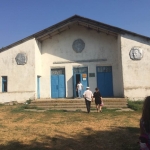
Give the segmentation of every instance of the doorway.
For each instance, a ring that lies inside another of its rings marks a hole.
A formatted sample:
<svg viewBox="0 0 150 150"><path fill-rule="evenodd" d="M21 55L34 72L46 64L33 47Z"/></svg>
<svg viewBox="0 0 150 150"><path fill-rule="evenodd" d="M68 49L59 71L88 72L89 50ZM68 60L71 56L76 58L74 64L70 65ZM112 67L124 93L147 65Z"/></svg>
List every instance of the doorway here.
<svg viewBox="0 0 150 150"><path fill-rule="evenodd" d="M80 74L76 74L76 80L75 78L76 84L76 88L77 89L77 85L79 82L80 80L81 82ZM78 92L76 89L76 96L77 98L78 96Z"/></svg>
<svg viewBox="0 0 150 150"><path fill-rule="evenodd" d="M88 68L86 67L81 67L79 68L73 68L73 94L74 98L77 97L78 97L77 91L76 88L77 90L77 85L79 81L81 82L83 86L82 93L83 95L83 93L86 89L86 88L88 85Z"/></svg>
<svg viewBox="0 0 150 150"><path fill-rule="evenodd" d="M40 99L40 76L37 76L37 98Z"/></svg>

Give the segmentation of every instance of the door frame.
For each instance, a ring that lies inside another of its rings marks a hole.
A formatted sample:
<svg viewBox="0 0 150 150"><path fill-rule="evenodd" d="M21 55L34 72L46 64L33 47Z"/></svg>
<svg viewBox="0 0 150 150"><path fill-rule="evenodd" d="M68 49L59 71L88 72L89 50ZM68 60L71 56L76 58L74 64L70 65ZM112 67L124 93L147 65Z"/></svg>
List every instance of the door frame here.
<svg viewBox="0 0 150 150"><path fill-rule="evenodd" d="M76 95L76 84L75 77L76 79L76 74L80 74L80 80L81 78L80 82L82 83L83 79L82 81L82 74L87 74L87 78L86 76L87 80L86 78L87 84L87 86L89 86L89 82L88 73L88 66L75 67L74 65L73 70L73 96L75 99ZM87 68L87 71L80 72L74 73L75 68L76 69L80 69L78 68L86 68L85 71Z"/></svg>

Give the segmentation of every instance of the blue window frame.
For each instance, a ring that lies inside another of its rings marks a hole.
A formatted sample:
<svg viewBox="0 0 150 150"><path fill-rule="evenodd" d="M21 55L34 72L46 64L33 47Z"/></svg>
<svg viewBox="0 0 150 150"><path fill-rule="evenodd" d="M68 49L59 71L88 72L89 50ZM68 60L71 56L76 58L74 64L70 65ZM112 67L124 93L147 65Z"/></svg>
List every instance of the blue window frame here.
<svg viewBox="0 0 150 150"><path fill-rule="evenodd" d="M7 92L7 76L2 76L2 92Z"/></svg>

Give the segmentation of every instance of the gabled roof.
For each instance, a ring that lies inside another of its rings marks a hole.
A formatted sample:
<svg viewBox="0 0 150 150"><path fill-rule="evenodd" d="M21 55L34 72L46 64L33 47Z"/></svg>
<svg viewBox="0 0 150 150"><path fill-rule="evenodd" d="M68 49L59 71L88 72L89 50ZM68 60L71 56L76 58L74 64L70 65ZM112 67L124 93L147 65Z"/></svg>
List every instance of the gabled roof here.
<svg viewBox="0 0 150 150"><path fill-rule="evenodd" d="M25 38L7 46L0 49L0 52L2 52L2 51L10 48L26 41L31 39L35 38L40 41L41 41L49 37L49 38L55 34L58 33L56 34L60 33L69 28L72 24L77 23L79 25L85 26L89 28L90 29L94 29L98 31L99 32L105 32L109 34L115 35L128 33L133 35L142 37L148 39L150 39L150 37L147 37L133 32L129 31L116 27L106 24L90 19L76 15L73 16L67 19L49 27L36 33L29 36Z"/></svg>

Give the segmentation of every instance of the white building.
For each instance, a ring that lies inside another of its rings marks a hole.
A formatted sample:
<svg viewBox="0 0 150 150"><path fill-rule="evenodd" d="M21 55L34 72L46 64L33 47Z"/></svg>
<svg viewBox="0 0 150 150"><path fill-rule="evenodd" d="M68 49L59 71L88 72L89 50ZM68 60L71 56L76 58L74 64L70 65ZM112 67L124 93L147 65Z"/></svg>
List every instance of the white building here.
<svg viewBox="0 0 150 150"><path fill-rule="evenodd" d="M75 15L57 24L43 30L19 41L0 49L0 102L16 101L21 102L31 99L44 98L71 98L76 97L76 85L78 81L81 81L85 90L86 86L89 86L94 93L95 86L99 88L103 97L127 97L131 99L141 99L150 94L150 67L149 63L150 57L150 37L147 37L128 31L102 23Z"/></svg>

